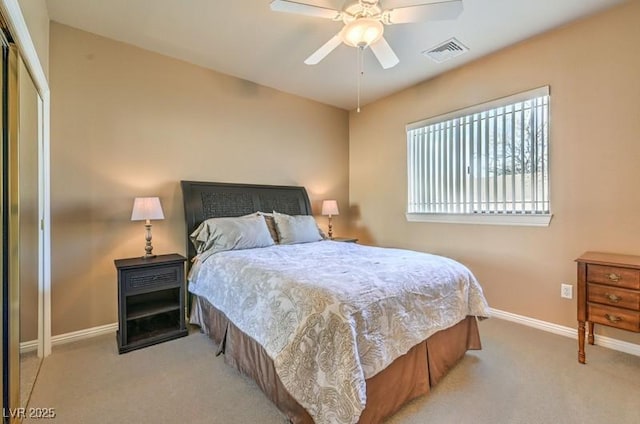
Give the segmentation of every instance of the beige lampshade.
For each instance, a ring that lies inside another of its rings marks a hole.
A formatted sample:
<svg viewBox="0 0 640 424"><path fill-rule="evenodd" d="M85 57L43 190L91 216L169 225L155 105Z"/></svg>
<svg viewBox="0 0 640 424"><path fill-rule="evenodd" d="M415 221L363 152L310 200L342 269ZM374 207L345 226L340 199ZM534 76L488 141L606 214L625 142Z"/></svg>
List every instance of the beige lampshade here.
<svg viewBox="0 0 640 424"><path fill-rule="evenodd" d="M160 201L158 197L135 197L131 218L132 221L147 220L160 220L164 219L164 216Z"/></svg>
<svg viewBox="0 0 640 424"><path fill-rule="evenodd" d="M330 216L335 215L339 215L339 211L337 201L335 200L324 200L322 204L322 210L321 214L324 215L328 215Z"/></svg>

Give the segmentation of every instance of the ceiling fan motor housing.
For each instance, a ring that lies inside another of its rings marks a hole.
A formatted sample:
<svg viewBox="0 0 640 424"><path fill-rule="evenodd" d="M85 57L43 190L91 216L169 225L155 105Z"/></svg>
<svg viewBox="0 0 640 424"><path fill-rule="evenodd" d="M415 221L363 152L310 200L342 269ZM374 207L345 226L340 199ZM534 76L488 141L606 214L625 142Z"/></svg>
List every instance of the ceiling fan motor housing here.
<svg viewBox="0 0 640 424"><path fill-rule="evenodd" d="M346 24L360 18L367 18L380 19L382 12L382 10L378 4L378 1L371 1L361 0L347 5L344 9L342 15L342 21Z"/></svg>

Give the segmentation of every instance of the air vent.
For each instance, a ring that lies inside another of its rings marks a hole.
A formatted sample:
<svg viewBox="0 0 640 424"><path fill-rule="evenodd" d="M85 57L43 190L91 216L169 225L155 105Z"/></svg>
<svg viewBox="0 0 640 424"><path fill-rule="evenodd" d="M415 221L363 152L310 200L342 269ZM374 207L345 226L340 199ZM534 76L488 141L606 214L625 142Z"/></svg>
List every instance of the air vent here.
<svg viewBox="0 0 640 424"><path fill-rule="evenodd" d="M428 50L422 52L422 54L430 58L437 63L441 63L448 60L463 54L470 50L465 46L460 41L455 38L452 38Z"/></svg>

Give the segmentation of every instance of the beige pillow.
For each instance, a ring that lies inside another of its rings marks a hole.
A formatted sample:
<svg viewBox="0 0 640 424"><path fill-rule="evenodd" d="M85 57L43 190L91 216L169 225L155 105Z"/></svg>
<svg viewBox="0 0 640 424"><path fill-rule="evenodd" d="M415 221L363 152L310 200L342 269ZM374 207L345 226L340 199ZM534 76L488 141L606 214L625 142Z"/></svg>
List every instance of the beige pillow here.
<svg viewBox="0 0 640 424"><path fill-rule="evenodd" d="M280 243L279 238L273 214L271 213L258 212L258 214L262 216L264 219L266 223L270 233L275 243Z"/></svg>

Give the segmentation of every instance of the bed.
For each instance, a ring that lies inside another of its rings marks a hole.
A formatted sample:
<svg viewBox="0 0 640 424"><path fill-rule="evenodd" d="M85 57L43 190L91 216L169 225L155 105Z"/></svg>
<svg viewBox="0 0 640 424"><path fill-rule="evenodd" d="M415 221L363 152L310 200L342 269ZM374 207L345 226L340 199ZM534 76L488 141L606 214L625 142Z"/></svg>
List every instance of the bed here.
<svg viewBox="0 0 640 424"><path fill-rule="evenodd" d="M217 345L226 362L254 380L269 399L294 423L379 423L411 399L427 393L469 349L481 349L476 317L488 317L488 307L475 278L464 266L450 259L406 250L379 248L325 240L310 233L311 205L304 187L237 184L182 181L187 235L187 250L193 264L188 288L192 295L191 318ZM254 226L260 234L245 248L246 236L236 237L232 248L219 249L207 243L223 222ZM288 229L301 230L304 226L311 238L300 244L289 238ZM275 221L277 234L270 233L265 221ZM268 240L282 235L279 245Z"/></svg>

